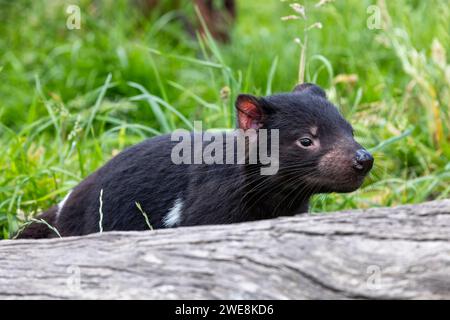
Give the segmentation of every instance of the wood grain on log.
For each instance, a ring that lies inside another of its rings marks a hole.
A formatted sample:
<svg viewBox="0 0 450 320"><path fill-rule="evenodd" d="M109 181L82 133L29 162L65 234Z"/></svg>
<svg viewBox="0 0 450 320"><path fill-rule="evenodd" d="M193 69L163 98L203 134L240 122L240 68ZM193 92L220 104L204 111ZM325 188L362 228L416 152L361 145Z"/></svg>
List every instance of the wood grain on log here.
<svg viewBox="0 0 450 320"><path fill-rule="evenodd" d="M161 299L285 299L366 298L428 298L435 299L450 298L450 199L418 205L345 212L312 216L301 216L222 226L193 227L143 232L113 232L80 237L44 240L0 241L0 299L37 298Z"/></svg>

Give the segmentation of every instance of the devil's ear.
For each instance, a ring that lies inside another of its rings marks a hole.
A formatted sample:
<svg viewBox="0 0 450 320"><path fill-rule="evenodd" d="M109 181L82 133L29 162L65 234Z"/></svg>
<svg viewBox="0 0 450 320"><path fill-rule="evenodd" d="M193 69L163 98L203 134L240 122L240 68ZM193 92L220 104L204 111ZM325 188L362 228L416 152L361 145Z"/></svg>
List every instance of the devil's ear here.
<svg viewBox="0 0 450 320"><path fill-rule="evenodd" d="M308 92L312 94L320 96L324 98L326 98L326 94L324 90L318 86L314 84L310 83L304 83L302 84L298 84L293 90L294 94L296 92Z"/></svg>
<svg viewBox="0 0 450 320"><path fill-rule="evenodd" d="M243 130L254 129L258 129L262 127L267 115L273 111L264 103L264 101L260 98L258 98L251 95L244 94L240 94L237 98L235 104L237 113L238 127Z"/></svg>

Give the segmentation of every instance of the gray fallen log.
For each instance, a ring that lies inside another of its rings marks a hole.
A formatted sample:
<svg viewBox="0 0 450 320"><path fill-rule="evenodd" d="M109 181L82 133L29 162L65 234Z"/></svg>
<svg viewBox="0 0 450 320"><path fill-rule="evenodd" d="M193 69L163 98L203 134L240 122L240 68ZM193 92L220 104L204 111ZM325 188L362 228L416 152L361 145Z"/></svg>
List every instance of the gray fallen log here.
<svg viewBox="0 0 450 320"><path fill-rule="evenodd" d="M437 299L450 298L450 199L418 205L345 212L312 216L301 216L232 225L196 227L140 232L115 232L60 239L0 241L0 299L30 298L34 299L49 298L126 299L130 298L145 299L297 299L354 298L414 298Z"/></svg>

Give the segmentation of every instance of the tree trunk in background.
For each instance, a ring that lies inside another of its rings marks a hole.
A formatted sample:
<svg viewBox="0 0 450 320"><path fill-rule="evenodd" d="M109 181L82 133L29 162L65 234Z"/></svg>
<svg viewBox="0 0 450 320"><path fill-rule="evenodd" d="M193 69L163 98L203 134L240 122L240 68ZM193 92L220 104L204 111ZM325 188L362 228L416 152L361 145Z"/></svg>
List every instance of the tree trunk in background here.
<svg viewBox="0 0 450 320"><path fill-rule="evenodd" d="M411 206L372 209L363 211L344 212L314 216L301 216L223 226L194 227L144 232L114 232L81 237L34 241L30 240L0 241L0 298L14 299L19 298L77 298L198 299L238 299L369 298L450 298L450 199Z"/></svg>
<svg viewBox="0 0 450 320"><path fill-rule="evenodd" d="M195 0L190 3L197 8L209 32L214 39L221 42L230 42L230 36L237 14L237 6L234 0ZM204 27L198 18L191 21L187 15L183 13L183 3L178 0L165 1L155 0L135 0L137 6L139 6L145 14L149 15L153 10L158 9L162 12L178 11L178 15L177 17L182 23L186 31L194 38L196 37L196 30L200 31L201 34L205 34Z"/></svg>

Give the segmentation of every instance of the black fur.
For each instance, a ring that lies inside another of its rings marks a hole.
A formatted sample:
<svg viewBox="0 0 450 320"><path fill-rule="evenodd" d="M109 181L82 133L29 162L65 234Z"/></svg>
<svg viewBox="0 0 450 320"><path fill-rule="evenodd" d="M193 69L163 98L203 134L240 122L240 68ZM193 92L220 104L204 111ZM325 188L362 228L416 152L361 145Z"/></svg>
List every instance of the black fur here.
<svg viewBox="0 0 450 320"><path fill-rule="evenodd" d="M307 212L309 199L314 193L333 192L348 192L359 188L372 163L368 164L363 172L354 169L355 152L362 147L354 141L352 128L327 99L323 90L311 83L295 87L293 92L258 98L249 96L240 96L237 101L239 123L257 124L258 128L280 129L280 168L277 174L272 176L260 176L258 164L248 165L174 165L170 159L172 147L178 142L172 142L169 135L152 138L129 148L118 155L75 187L58 217L54 207L42 215L55 226L62 236L83 235L99 231L99 221L100 191L102 190L103 230L147 230L148 228L143 215L136 206L137 201L147 214L153 228L164 228L164 217L174 205L176 199L182 199L183 205L180 226L188 226L210 224L228 224ZM18 238L52 237L53 233L43 224L29 226ZM311 135L314 130L314 149L299 147L298 138ZM248 106L256 108L249 111Z"/></svg>

